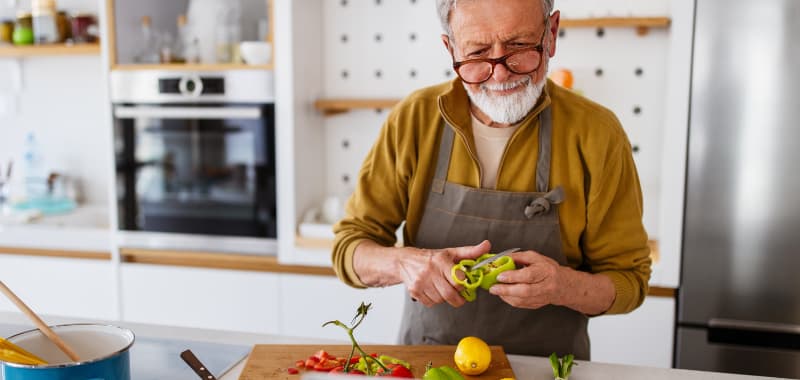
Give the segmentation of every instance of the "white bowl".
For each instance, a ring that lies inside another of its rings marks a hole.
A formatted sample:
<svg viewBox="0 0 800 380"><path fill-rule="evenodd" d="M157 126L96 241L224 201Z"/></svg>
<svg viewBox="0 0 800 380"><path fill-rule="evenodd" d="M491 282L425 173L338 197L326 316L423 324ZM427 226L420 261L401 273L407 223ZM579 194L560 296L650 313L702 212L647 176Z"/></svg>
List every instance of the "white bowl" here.
<svg viewBox="0 0 800 380"><path fill-rule="evenodd" d="M272 51L272 47L269 42L261 41L245 41L240 43L240 54L245 63L252 65L262 65L267 64L270 62Z"/></svg>

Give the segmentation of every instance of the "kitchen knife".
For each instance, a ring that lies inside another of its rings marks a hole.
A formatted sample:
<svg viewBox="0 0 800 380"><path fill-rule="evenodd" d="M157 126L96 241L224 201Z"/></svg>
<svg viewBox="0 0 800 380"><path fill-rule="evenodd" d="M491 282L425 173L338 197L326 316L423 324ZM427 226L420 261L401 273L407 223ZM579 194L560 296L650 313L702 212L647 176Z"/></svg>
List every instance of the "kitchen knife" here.
<svg viewBox="0 0 800 380"><path fill-rule="evenodd" d="M208 380L217 380L214 376L193 353L192 351L187 349L180 354L180 356L195 372L201 379Z"/></svg>
<svg viewBox="0 0 800 380"><path fill-rule="evenodd" d="M480 268L499 259L499 258L503 257L520 250L520 248L513 248L506 250L491 257L481 261L471 268L472 270Z"/></svg>

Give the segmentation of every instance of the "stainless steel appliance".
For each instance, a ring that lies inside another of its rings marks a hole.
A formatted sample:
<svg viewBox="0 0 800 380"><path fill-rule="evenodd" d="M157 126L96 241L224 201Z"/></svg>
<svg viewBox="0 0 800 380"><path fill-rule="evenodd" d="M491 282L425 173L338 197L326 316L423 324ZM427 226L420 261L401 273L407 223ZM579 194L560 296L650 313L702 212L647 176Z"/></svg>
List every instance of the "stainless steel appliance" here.
<svg viewBox="0 0 800 380"><path fill-rule="evenodd" d="M239 70L222 72L185 73L170 71L114 71L111 75L111 98L113 105L117 179L116 186L119 233L121 246L222 251L263 254L276 253L276 187L274 95L272 72L257 70Z"/></svg>
<svg viewBox="0 0 800 380"><path fill-rule="evenodd" d="M682 271L678 308L675 367L778 377L800 378L800 182L800 148L800 49L800 0L697 0L692 80Z"/></svg>

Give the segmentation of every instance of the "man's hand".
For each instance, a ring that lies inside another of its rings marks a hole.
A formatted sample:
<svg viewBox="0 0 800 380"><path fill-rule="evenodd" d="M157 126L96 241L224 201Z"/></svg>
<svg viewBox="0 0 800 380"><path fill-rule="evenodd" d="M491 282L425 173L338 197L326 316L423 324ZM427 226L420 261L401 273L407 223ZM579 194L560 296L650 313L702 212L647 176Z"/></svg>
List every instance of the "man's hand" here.
<svg viewBox="0 0 800 380"><path fill-rule="evenodd" d="M459 293L459 288L451 277L451 268L462 259L473 259L485 253L489 252L491 245L487 239L480 244L473 246L467 246L437 250L417 249L411 249L399 258L397 266L401 277L409 292L410 296L428 307L445 302L454 307L460 307L466 302Z"/></svg>
<svg viewBox="0 0 800 380"><path fill-rule="evenodd" d="M499 283L490 288L490 293L495 294L512 306L520 308L538 309L549 304L564 306L585 314L592 315L600 314L609 309L613 302L616 294L614 285L610 278L601 274L594 274L578 271L566 266L559 265L555 260L534 251L515 252L511 256L517 266L522 268L501 273L498 277Z"/></svg>
<svg viewBox="0 0 800 380"><path fill-rule="evenodd" d="M563 290L564 274L561 266L555 261L534 251L515 252L511 256L517 266L522 268L501 273L498 277L499 283L490 288L490 293L497 295L507 303L512 306L520 308L537 309L549 304L557 304Z"/></svg>

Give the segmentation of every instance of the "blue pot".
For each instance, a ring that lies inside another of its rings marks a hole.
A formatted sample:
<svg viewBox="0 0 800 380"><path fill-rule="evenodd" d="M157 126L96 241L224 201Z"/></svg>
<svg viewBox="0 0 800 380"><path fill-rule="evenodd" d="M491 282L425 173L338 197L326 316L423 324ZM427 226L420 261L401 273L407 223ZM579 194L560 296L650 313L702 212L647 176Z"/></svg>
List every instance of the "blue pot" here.
<svg viewBox="0 0 800 380"><path fill-rule="evenodd" d="M92 324L69 324L65 325L52 326L53 331L63 339L75 352L81 358L81 362L73 362L38 329L26 331L7 338L11 342L47 361L47 365L34 366L0 361L0 378L10 380L130 380L130 366L129 351L135 340L133 331L115 326Z"/></svg>

